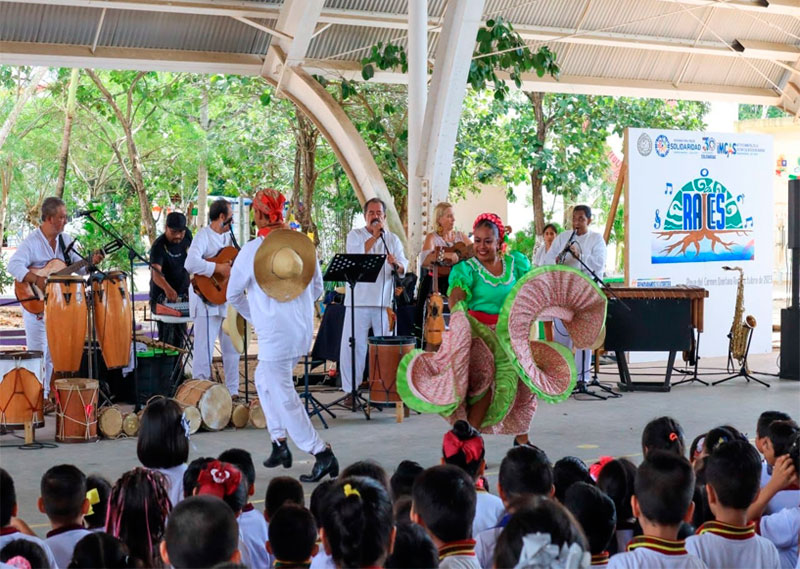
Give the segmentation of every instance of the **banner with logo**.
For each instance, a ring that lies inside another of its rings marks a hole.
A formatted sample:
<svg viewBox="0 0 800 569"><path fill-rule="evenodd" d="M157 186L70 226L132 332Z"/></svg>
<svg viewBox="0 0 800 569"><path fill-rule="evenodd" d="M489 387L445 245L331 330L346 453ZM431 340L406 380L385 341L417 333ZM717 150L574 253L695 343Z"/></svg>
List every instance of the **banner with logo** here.
<svg viewBox="0 0 800 569"><path fill-rule="evenodd" d="M760 325L754 331L751 354L771 351L773 198L772 169L772 140L771 136L628 128L626 154L628 165L625 204L628 221L626 240L628 259L627 279L630 286L662 286L691 285L702 286L710 292L705 304L705 327L699 348L702 356L726 356L740 272L723 270L722 266L741 267L744 272L744 314L752 314Z"/></svg>

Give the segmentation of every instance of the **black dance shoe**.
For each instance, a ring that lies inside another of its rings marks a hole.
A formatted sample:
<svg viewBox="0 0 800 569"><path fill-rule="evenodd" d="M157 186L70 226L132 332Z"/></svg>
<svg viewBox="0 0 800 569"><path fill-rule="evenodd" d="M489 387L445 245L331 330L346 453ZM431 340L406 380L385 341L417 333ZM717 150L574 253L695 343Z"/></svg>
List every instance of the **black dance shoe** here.
<svg viewBox="0 0 800 569"><path fill-rule="evenodd" d="M310 483L317 482L327 475L330 475L331 478L336 478L339 473L339 464L337 459L333 453L331 447L327 446L325 450L315 455L316 460L310 475L301 475L299 478L301 482Z"/></svg>
<svg viewBox="0 0 800 569"><path fill-rule="evenodd" d="M288 447L287 441L285 439L278 442L272 442L272 453L263 463L264 467L271 468L276 467L282 464L286 468L290 468L292 465L292 455Z"/></svg>

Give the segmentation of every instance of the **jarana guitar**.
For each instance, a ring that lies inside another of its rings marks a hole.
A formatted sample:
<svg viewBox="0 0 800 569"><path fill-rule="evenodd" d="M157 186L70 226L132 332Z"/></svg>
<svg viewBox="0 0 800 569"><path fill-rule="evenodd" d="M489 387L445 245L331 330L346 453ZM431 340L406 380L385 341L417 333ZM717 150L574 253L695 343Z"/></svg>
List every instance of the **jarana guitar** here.
<svg viewBox="0 0 800 569"><path fill-rule="evenodd" d="M195 291L206 303L216 305L225 303L229 276L224 276L216 271L212 276L194 275L191 282ZM218 251L215 256L205 259L206 261L214 263L232 263L239 251L235 246L227 246Z"/></svg>

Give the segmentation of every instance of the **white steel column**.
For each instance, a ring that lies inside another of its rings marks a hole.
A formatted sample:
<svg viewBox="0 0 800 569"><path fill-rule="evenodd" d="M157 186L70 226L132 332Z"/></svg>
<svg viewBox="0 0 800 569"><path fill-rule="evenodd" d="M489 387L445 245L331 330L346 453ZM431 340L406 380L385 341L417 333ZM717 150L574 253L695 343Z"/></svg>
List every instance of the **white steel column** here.
<svg viewBox="0 0 800 569"><path fill-rule="evenodd" d="M408 6L409 22L408 53L409 57L408 68L408 205L407 213L408 249L408 257L414 267L423 241L421 179L417 174L427 95L427 0L409 0Z"/></svg>

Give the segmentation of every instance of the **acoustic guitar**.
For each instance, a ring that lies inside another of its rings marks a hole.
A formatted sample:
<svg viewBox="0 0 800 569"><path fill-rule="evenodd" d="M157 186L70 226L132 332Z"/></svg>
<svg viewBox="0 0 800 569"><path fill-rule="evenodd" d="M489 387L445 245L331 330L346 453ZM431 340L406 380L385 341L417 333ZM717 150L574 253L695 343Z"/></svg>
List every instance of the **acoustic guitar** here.
<svg viewBox="0 0 800 569"><path fill-rule="evenodd" d="M194 275L191 281L195 291L206 303L214 305L219 305L226 302L226 298L229 275L225 276L219 273L215 272L212 276ZM204 259L209 262L222 264L227 263L232 264L239 251L235 246L227 246L218 251L215 256Z"/></svg>
<svg viewBox="0 0 800 569"><path fill-rule="evenodd" d="M44 292L34 284L26 282L19 282L15 280L14 285L15 296L25 310L34 314L41 314L45 307L45 297ZM28 267L29 272L46 279L52 276L68 275L78 271L90 264L89 259L79 261L68 266L63 259L54 258L41 268ZM109 243L102 248L102 252L106 255L110 254L120 249L123 245L116 240Z"/></svg>
<svg viewBox="0 0 800 569"><path fill-rule="evenodd" d="M432 291L427 300L426 309L426 315L424 331L425 342L430 347L435 348L441 345L443 332L445 331L444 310L444 299L438 288L438 264L434 262L433 266L432 287Z"/></svg>

